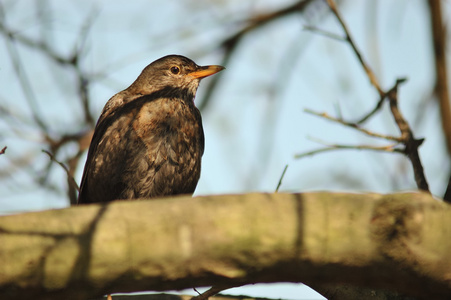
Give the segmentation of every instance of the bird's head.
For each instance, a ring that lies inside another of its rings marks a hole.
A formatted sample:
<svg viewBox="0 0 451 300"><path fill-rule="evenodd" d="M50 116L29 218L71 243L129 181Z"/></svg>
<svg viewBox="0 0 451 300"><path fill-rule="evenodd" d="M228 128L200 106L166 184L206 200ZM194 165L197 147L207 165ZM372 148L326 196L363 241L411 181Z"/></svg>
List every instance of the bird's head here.
<svg viewBox="0 0 451 300"><path fill-rule="evenodd" d="M136 80L127 90L134 94L147 95L157 91L167 89L182 90L193 96L194 96L197 90L200 80L216 73L224 69L224 67L217 65L199 66L191 60L183 56L177 55L168 55L157 60L148 65L142 72Z"/></svg>

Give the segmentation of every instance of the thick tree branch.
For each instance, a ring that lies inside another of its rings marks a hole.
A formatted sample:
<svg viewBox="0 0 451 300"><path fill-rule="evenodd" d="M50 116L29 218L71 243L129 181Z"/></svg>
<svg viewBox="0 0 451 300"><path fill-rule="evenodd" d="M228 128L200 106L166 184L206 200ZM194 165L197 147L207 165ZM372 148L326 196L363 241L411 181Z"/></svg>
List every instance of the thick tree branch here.
<svg viewBox="0 0 451 300"><path fill-rule="evenodd" d="M390 289L416 296L440 297L451 294L451 283L449 279L451 245L446 228L451 228L451 208L428 195L420 193L385 195L369 194L341 194L323 193L289 194L278 193L197 197L178 197L145 201L117 202L101 205L91 205L0 218L0 293L4 299L84 299L109 293L151 290L170 290L201 286L238 285L259 282L302 282L308 284L348 284L357 286Z"/></svg>

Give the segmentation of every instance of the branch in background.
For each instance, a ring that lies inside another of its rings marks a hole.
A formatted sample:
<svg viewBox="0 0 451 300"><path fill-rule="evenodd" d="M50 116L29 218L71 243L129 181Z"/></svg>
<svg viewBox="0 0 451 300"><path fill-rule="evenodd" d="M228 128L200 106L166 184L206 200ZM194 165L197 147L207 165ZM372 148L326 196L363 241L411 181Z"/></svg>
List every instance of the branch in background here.
<svg viewBox="0 0 451 300"><path fill-rule="evenodd" d="M8 146L4 146L0 151L0 155L5 154L7 147Z"/></svg>
<svg viewBox="0 0 451 300"><path fill-rule="evenodd" d="M31 39L12 30L6 27L5 23L0 23L0 32L2 32L4 36L6 36L22 44L34 49L40 50L44 54L48 56L54 61L60 64L71 64L72 58L66 58L61 56L55 51L46 43L42 41L38 41Z"/></svg>
<svg viewBox="0 0 451 300"><path fill-rule="evenodd" d="M433 0L429 0L429 7L433 41L436 78L436 82L435 91L439 101L442 125L443 130L448 153L451 154L451 113L448 84L448 80L446 54L447 35L442 16L441 1Z"/></svg>
<svg viewBox="0 0 451 300"><path fill-rule="evenodd" d="M405 79L398 79L395 84L393 88L391 88L387 94L390 104L390 108L395 121L399 128L401 132L401 136L402 142L405 146L405 154L410 160L413 168L415 180L419 189L424 191L429 192L429 187L425 176L424 171L419 154L418 150L419 146L423 143L424 139L415 139L414 135L408 123L403 116L399 109L398 104L398 88L399 84L405 82Z"/></svg>
<svg viewBox="0 0 451 300"><path fill-rule="evenodd" d="M334 144L330 144L318 141L318 142L325 145L325 147L310 151L294 155L296 159L298 159L317 154L330 151L337 150L368 150L380 152L388 152L392 153L394 152L401 153L405 152L401 149L397 148L398 144L394 144L385 146L360 145L352 145Z"/></svg>
<svg viewBox="0 0 451 300"><path fill-rule="evenodd" d="M27 75L26 76L26 71L19 52L16 46L14 38L10 35L7 35L6 42L8 53L14 68L15 73L19 81L26 100L30 109L33 119L36 125L44 132L48 133L48 126L44 121L44 117L40 108L35 94L32 87L31 82Z"/></svg>
<svg viewBox="0 0 451 300"><path fill-rule="evenodd" d="M388 135L379 134L368 130L363 128L357 123L348 122L331 116L326 113L319 113L309 109L308 109L303 110L307 113L320 117L324 118L328 120L332 121L357 130L369 136L380 138L397 142L401 142L401 138L396 137Z"/></svg>
<svg viewBox="0 0 451 300"><path fill-rule="evenodd" d="M425 176L423 167L419 156L418 149L424 139L415 139L412 131L408 123L401 113L398 106L398 86L407 79L398 79L393 87L387 93L382 89L374 73L364 59L353 40L345 22L344 21L336 6L335 1L331 0L326 0L330 8L340 24L346 36L346 40L352 48L354 53L358 59L369 79L371 83L378 92L380 99L375 109L357 123L346 122L329 116L325 114L316 114L328 119L356 129L371 136L392 140L403 143L405 148L401 150L392 146L377 147L338 145L328 145L328 148L320 149L297 155L296 158L336 149L365 149L381 151L400 152L404 153L409 159L412 165L414 173L414 177L418 188L423 191L429 192L429 187ZM359 127L358 124L365 121L381 108L384 99L388 99L390 105L390 109L396 123L402 136L398 138L372 133Z"/></svg>
<svg viewBox="0 0 451 300"><path fill-rule="evenodd" d="M213 286L209 289L206 291L202 293L199 293L194 287L194 289L199 295L192 297L191 300L207 300L211 297L216 295L221 292L228 289L238 287L245 285L246 284L231 284L227 285L223 285Z"/></svg>
<svg viewBox="0 0 451 300"><path fill-rule="evenodd" d="M53 45L44 38L31 38L9 26L2 6L0 3L0 33L5 37L10 56L18 79L25 94L32 117L26 117L16 124L17 129L25 124L33 131L33 136L37 136L46 143L49 150L47 154L64 168L68 176L68 193L71 204L76 201L78 185L74 181L75 171L82 153L88 148L92 133L82 130L74 134L65 134L71 130L60 128L56 131L62 133L58 135L47 125L45 111L40 110L40 104L33 90L32 79L26 76L27 67L26 63L22 61L18 51L20 46L29 48L46 57L58 67L68 70L76 78L78 97L81 104L84 117L84 122L76 126L79 128L94 127L95 122L89 110L89 86L91 82L89 74L82 69L82 57L85 52L87 38L98 11L94 10L89 14L79 31L78 36L68 55L61 55ZM77 151L64 158L63 162L56 161L54 158L65 145L73 142L78 145ZM48 181L51 163L50 161L47 168L33 178L50 190L51 185ZM12 161L20 161L24 159L12 157ZM28 160L37 158L28 156ZM50 8L42 10L49 12ZM37 134L36 129L40 130Z"/></svg>
<svg viewBox="0 0 451 300"><path fill-rule="evenodd" d="M78 193L78 185L73 184L75 172L78 165L79 160L84 152L84 151L88 149L93 133L93 130L83 131L73 134L66 134L62 136L58 139L54 140L49 137L46 137L46 143L49 145L50 153L54 153L55 157L63 147L68 144L74 142L78 145L78 150L76 153L65 159L65 163L67 164L68 168L67 173L68 171L67 181L68 179L68 187L67 194L70 201L72 205L77 203ZM45 181L47 176L50 174L50 168L52 163L51 160L47 166L45 177L42 181Z"/></svg>
<svg viewBox="0 0 451 300"><path fill-rule="evenodd" d="M378 91L380 98L377 104L373 110L372 110L358 121L355 123L360 124L365 122L381 109L383 103L385 99L385 93L381 89L379 83L378 83L374 74L367 64L363 59L360 52L356 52L360 62L366 73L370 77L370 81L373 85ZM354 51L358 51L349 33L350 32L346 32L346 37L343 37L331 32L327 31L311 26L304 26L304 29L308 30L314 33L316 33L325 37L339 41L342 41L350 43ZM340 16L341 23L343 21Z"/></svg>
<svg viewBox="0 0 451 300"><path fill-rule="evenodd" d="M304 25L303 28L304 29L312 32L326 37L332 39L339 41L347 41L347 39L341 36L328 31L326 31L316 27L307 25Z"/></svg>
<svg viewBox="0 0 451 300"><path fill-rule="evenodd" d="M66 57L59 55L45 40L33 40L26 36L12 30L6 26L5 22L0 22L0 32L10 40L11 45L9 45L8 49L14 46L13 42L17 42L28 47L39 51L58 64L65 66L69 66L73 68L77 76L79 88L79 93L86 121L93 126L95 124L88 108L89 107L88 88L89 81L86 75L81 71L80 60L85 44L86 39L96 15L95 11L89 15L80 31L79 36L73 48L72 54ZM36 112L34 96L29 92L30 88L24 87L24 91L27 91L27 98L30 102L30 106L33 110L36 121L44 130L45 128L43 123L38 117L42 114L37 114ZM17 49L11 49L9 55L17 61L18 59ZM22 73L18 76L21 81L22 85L27 84L26 79ZM21 66L16 64L16 68Z"/></svg>
<svg viewBox="0 0 451 300"><path fill-rule="evenodd" d="M433 0L428 0L433 41L436 78L435 92L439 102L442 128L449 157L451 154L451 111L448 84L447 63L446 59L447 37L446 29L442 15L441 1ZM446 202L451 202L451 174L450 177L444 197L443 197Z"/></svg>
<svg viewBox="0 0 451 300"><path fill-rule="evenodd" d="M381 109L385 99L385 95L384 97L380 97L380 98L377 104L374 109L369 112L368 114L363 117L358 121L355 123L360 124L361 124L365 122L370 118L377 112Z"/></svg>
<svg viewBox="0 0 451 300"><path fill-rule="evenodd" d="M246 21L247 25L223 41L220 47L224 52L221 64L226 67L235 50L243 38L249 33L264 26L269 23L294 13L302 13L313 0L300 0L298 2L276 11L251 17ZM210 84L205 91L203 99L197 105L200 110L204 110L210 102L211 96L218 83L224 74L219 74L218 76L214 77L210 80Z"/></svg>
<svg viewBox="0 0 451 300"><path fill-rule="evenodd" d="M377 90L381 98L385 95L384 91L381 88L376 76L364 59L353 40L348 29L346 24L343 19L336 6L335 1L331 0L326 0L333 13L336 17L343 29L345 34L345 38L349 44L352 48L358 59L365 71L371 83Z"/></svg>
<svg viewBox="0 0 451 300"><path fill-rule="evenodd" d="M78 185L74 185L70 182L75 179L75 172L77 168L80 158L84 152L85 151L80 148L77 154L67 160L67 163L69 171L69 175L71 175L67 177L68 187L68 189L67 194L71 205L76 205L78 201L78 197L79 191Z"/></svg>
<svg viewBox="0 0 451 300"><path fill-rule="evenodd" d="M93 129L95 125L95 119L89 109L90 98L89 97L89 91L90 81L85 73L81 71L80 60L81 57L85 48L86 41L91 28L98 14L98 10L94 10L88 16L83 25L79 33L78 41L74 47L73 54L72 66L77 75L78 85L78 92L79 96L82 106L85 120Z"/></svg>
<svg viewBox="0 0 451 300"><path fill-rule="evenodd" d="M185 294L171 293L140 293L137 295L132 293L127 295L126 294L116 295L108 295L106 299L105 297L91 298L89 300L188 300L192 298L192 295ZM285 300L282 298L275 299L269 298L265 298L246 296L239 296L223 294L218 294L210 297L207 299L216 300L245 300L243 299L252 300ZM371 298L371 300L378 300L380 299L375 299ZM402 300L401 298L396 300Z"/></svg>
<svg viewBox="0 0 451 300"><path fill-rule="evenodd" d="M42 150L42 152L46 153L50 158L53 161L57 163L63 168L66 173L69 183L79 192L80 190L78 185L71 174L68 168L61 162L56 159L53 154L46 150Z"/></svg>

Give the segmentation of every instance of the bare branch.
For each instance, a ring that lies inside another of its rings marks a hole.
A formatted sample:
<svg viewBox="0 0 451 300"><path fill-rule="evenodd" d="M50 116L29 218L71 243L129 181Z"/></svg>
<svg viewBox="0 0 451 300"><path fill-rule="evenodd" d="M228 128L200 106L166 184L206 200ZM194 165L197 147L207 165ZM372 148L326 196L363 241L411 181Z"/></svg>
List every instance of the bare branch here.
<svg viewBox="0 0 451 300"><path fill-rule="evenodd" d="M341 124L345 126L353 128L369 136L380 138L397 142L399 143L403 140L400 138L388 135L379 134L360 127L358 123L354 123L345 121L331 116L326 113L319 113L309 109L307 109L303 110L307 113L320 117L324 118L331 121Z"/></svg>
<svg viewBox="0 0 451 300"><path fill-rule="evenodd" d="M429 187L426 178L424 174L424 170L420 159L418 150L419 146L423 143L424 139L415 139L414 135L408 123L400 111L398 107L398 88L399 84L405 82L405 79L398 79L395 84L393 88L391 88L387 94L390 104L390 108L395 121L399 128L401 132L401 139L405 146L405 153L409 158L411 162L413 168L415 180L419 189L424 191L429 192Z"/></svg>
<svg viewBox="0 0 451 300"><path fill-rule="evenodd" d="M298 2L276 11L252 17L245 21L246 25L243 28L227 38L222 42L220 47L224 52L221 64L227 66L230 59L236 48L244 37L249 33L269 23L294 13L300 13L314 0L300 0ZM210 80L210 84L205 91L203 99L199 101L197 106L201 110L205 109L211 98L213 91L225 74L219 74Z"/></svg>
<svg viewBox="0 0 451 300"><path fill-rule="evenodd" d="M8 146L4 146L0 151L0 155L5 154L7 147Z"/></svg>
<svg viewBox="0 0 451 300"><path fill-rule="evenodd" d="M374 73L371 69L368 64L364 59L353 40L350 33L337 8L334 0L327 0L327 2L332 11L341 25L343 29L346 36L345 38L349 44L352 48L359 61L367 75L371 83L377 90L381 98L383 98L385 94L380 85Z"/></svg>
<svg viewBox="0 0 451 300"><path fill-rule="evenodd" d="M68 168L61 162L56 159L53 154L46 150L42 150L42 152L46 153L50 158L53 161L57 163L63 168L66 173L67 177L69 181L75 189L79 192L80 190L78 185L73 177L70 172Z"/></svg>
<svg viewBox="0 0 451 300"><path fill-rule="evenodd" d="M1 32L12 40L15 40L26 46L39 50L44 54L48 56L58 63L63 64L72 64L72 60L61 56L52 49L49 45L42 41L37 41L29 38L25 36L13 31L5 26L7 25L0 22L0 32Z"/></svg>
<svg viewBox="0 0 451 300"><path fill-rule="evenodd" d="M10 57L17 77L21 85L32 114L33 119L38 126L45 132L49 131L43 119L43 115L38 105L37 100L35 95L30 81L26 74L26 71L23 64L14 40L11 35L6 40L6 44L8 51Z"/></svg>
<svg viewBox="0 0 451 300"><path fill-rule="evenodd" d="M80 124L82 128L93 127L95 123L89 108L89 86L91 82L91 76L82 69L82 58L86 48L86 40L98 13L98 10L92 10L79 30L78 37L67 55L61 55L53 45L51 40L42 33L41 38L29 37L9 26L2 6L0 3L0 13L2 17L0 21L0 32L5 38L14 68L31 111L33 117L25 116L17 116L17 112L11 116L10 110L0 106L0 114L13 119L18 126L11 128L16 132L26 125L33 131L33 137L37 136L47 144L49 149L47 153L51 158L44 172L30 172L39 184L49 189L55 189L48 181L53 160L63 167L67 175L69 200L74 204L78 187L73 177L79 160L83 152L88 146L85 145L87 140L88 145L92 134L85 131L81 131L74 134L66 134L63 129L57 130L63 134L58 137L53 131L50 135L50 128L46 125L45 111L40 110L38 99L34 93L32 83L33 78L26 77L26 61L22 61L18 51L23 47L28 47L43 55L63 69L68 67L76 81L75 85L78 85L78 93L84 116L84 124ZM76 142L79 148L77 152L70 157L65 158L65 165L55 159L61 147L72 141ZM38 5L38 15L44 18L39 20L45 23L49 15L42 15L49 13L51 8ZM43 33L50 32L51 28L43 27ZM14 163L23 159L12 158ZM40 129L39 133L35 134L36 128ZM25 131L24 136L32 136ZM59 87L59 82L54 85ZM60 77L55 77L57 81Z"/></svg>
<svg viewBox="0 0 451 300"><path fill-rule="evenodd" d="M447 43L447 33L442 14L441 1L429 0L430 21L431 23L434 51L436 82L435 90L440 106L441 119L442 127L449 155L451 153L451 110L449 100L449 96L448 81L446 53Z"/></svg>
<svg viewBox="0 0 451 300"><path fill-rule="evenodd" d="M449 95L447 64L446 56L447 42L447 34L445 25L443 21L441 2L442 1L428 0L429 5L430 19L432 32L434 51L435 68L436 78L435 92L439 101L441 118L441 124L447 148L448 155L451 155L451 111ZM444 196L444 200L451 203L451 175Z"/></svg>
<svg viewBox="0 0 451 300"><path fill-rule="evenodd" d="M211 297L223 291L231 288L238 287L243 285L245 284L230 284L228 285L222 285L214 286L202 293L200 293L195 289L194 289L199 295L192 297L191 300L207 300Z"/></svg>
<svg viewBox="0 0 451 300"><path fill-rule="evenodd" d="M325 152L336 150L368 150L380 152L389 152L394 153L392 152L400 153L404 154L404 150L396 147L400 144L395 144L384 146L362 145L354 145L332 144L328 144L318 140L316 140L317 142L325 145L326 147L298 154L294 156L297 160L298 159L302 158Z"/></svg>
<svg viewBox="0 0 451 300"><path fill-rule="evenodd" d="M326 31L316 27L307 25L304 25L303 28L304 29L318 34L326 37L332 39L339 41L347 41L347 39L339 35L335 34L331 32Z"/></svg>
<svg viewBox="0 0 451 300"><path fill-rule="evenodd" d="M95 119L92 115L89 108L90 99L89 98L89 87L90 81L85 74L81 70L80 62L80 58L83 52L88 34L97 15L98 15L98 11L93 11L88 17L80 31L78 40L74 47L73 53L73 57L72 61L77 75L78 83L78 91L80 99L82 104L85 121L93 127L94 127L95 123Z"/></svg>
<svg viewBox="0 0 451 300"><path fill-rule="evenodd" d="M358 59L365 71L371 83L379 93L380 99L375 109L362 119L359 123L365 121L377 111L379 110L382 105L382 101L387 98L390 103L390 108L395 121L401 133L400 141L405 145L404 154L409 158L413 168L416 183L419 189L428 192L430 191L428 185L421 162L418 151L418 147L422 144L423 140L421 139L415 139L413 133L404 117L402 115L398 107L397 93L399 85L407 80L403 78L397 80L394 86L387 92L383 91L379 84L375 75L364 59L353 40L347 27L337 8L334 0L327 0L327 3L339 22L345 33L347 42L349 43Z"/></svg>
<svg viewBox="0 0 451 300"><path fill-rule="evenodd" d="M52 60L62 65L67 65L73 68L77 75L79 89L78 89L84 112L86 121L92 126L96 123L89 110L89 96L88 89L89 81L86 75L80 69L80 57L85 45L86 39L90 29L97 15L97 11L93 11L87 18L80 30L79 37L73 48L73 53L67 57L64 57L59 54L49 45L43 40L34 40L13 31L7 27L5 23L0 23L0 30L10 41L12 43L16 41L31 48L39 50L43 54L47 56ZM30 105L34 113L37 110L34 98L35 98L28 86L31 85L25 81L26 77L19 77L23 86L23 90L26 92ZM16 68L21 67L17 64L18 58L17 49L11 49L10 52L11 57L14 58L13 62L15 62ZM38 124L43 128L45 128L42 121L38 118L41 114L35 113L35 118ZM19 73L24 76L23 71ZM13 44L8 46L11 47L15 45Z"/></svg>
<svg viewBox="0 0 451 300"><path fill-rule="evenodd" d="M378 102L374 109L372 110L366 115L360 119L360 120L356 122L357 124L361 124L365 122L370 118L377 112L381 109L385 99L385 97L381 97Z"/></svg>

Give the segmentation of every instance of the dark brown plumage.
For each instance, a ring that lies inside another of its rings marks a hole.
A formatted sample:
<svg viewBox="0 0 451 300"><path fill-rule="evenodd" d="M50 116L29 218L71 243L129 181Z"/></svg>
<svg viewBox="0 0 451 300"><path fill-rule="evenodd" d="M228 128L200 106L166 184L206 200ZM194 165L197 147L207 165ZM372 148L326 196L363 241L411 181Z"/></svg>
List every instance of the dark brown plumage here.
<svg viewBox="0 0 451 300"><path fill-rule="evenodd" d="M194 105L194 99L200 80L224 69L220 66L199 66L185 56L169 55L155 61L146 67L131 86L115 95L107 102L97 123L89 150L80 188L78 203L104 202L119 199L134 199L179 194L193 194L200 175L201 159L204 149L204 136L200 112Z"/></svg>

